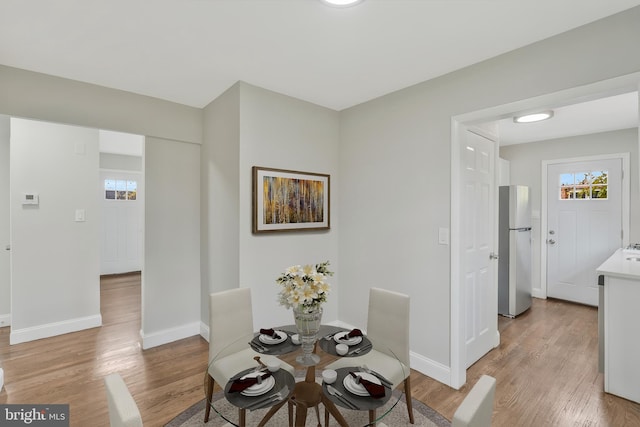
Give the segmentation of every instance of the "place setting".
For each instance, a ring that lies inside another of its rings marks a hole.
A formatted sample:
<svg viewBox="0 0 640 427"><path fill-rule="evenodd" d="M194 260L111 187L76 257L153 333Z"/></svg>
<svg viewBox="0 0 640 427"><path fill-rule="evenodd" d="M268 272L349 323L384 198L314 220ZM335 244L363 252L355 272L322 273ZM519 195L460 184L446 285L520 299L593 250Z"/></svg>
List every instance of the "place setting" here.
<svg viewBox="0 0 640 427"><path fill-rule="evenodd" d="M328 369L323 372L323 389L333 402L345 408L355 410L374 410L385 404L392 395L391 383L387 379L373 371L365 367L347 367L334 370Z"/></svg>
<svg viewBox="0 0 640 427"><path fill-rule="evenodd" d="M319 342L320 348L324 351L330 354L343 357L352 357L361 356L368 353L372 348L372 342L364 335L360 329L355 328L351 330L342 330L331 333L319 338Z"/></svg>
<svg viewBox="0 0 640 427"><path fill-rule="evenodd" d="M229 402L238 407L243 409L254 410L269 406L272 406L288 398L295 384L295 379L290 373L280 369L280 362L276 360L267 362L267 366L261 363L257 367L244 370L233 376L227 383L224 389L225 396Z"/></svg>
<svg viewBox="0 0 640 427"><path fill-rule="evenodd" d="M262 328L259 332L249 343L252 349L257 352L267 354L280 355L295 351L300 342L299 339L299 335L284 330L269 328Z"/></svg>

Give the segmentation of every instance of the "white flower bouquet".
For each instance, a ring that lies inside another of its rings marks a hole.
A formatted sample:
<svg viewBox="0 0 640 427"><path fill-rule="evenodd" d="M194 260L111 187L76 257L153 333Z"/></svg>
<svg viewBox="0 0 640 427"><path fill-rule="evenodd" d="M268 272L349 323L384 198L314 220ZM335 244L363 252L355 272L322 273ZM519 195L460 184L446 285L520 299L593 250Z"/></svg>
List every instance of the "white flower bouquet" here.
<svg viewBox="0 0 640 427"><path fill-rule="evenodd" d="M316 266L306 265L303 266L297 265L287 268L285 272L275 280L282 287L278 295L279 303L287 308L293 308L308 313L316 310L320 308L321 304L327 300L327 296L330 290L330 285L326 281L327 277L334 274L328 269L329 261L314 265Z"/></svg>

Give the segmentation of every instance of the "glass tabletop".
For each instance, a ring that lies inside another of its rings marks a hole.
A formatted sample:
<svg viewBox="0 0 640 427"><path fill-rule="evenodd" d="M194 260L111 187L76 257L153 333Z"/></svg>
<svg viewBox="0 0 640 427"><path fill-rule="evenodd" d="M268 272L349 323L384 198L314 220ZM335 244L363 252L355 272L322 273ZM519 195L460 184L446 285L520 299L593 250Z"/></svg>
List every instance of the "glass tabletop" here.
<svg viewBox="0 0 640 427"><path fill-rule="evenodd" d="M207 404L210 408L210 422L206 425L221 426L228 424L237 427L271 425L288 425L289 416L296 420L295 425L303 425L305 418L313 427L321 423L321 411L331 418L331 425L354 426L365 426L374 425L392 411L404 395L400 389L394 393L389 382L381 375L375 372L376 366L367 366L368 372L360 366L358 357L366 354L377 347L364 335L361 340L342 337L349 329L322 324L317 336L316 351L322 358L317 366L297 366L295 361L289 364L283 360L292 361L292 356L301 352L300 345L295 343L296 325L274 326L272 336L265 336L259 333L239 337L211 358L205 378L205 397L211 373L216 379L228 378L223 384L215 383L221 388ZM348 365L335 370L337 379L329 385L324 381L321 375L327 365L339 359ZM372 382L378 391L383 390L384 394L376 398L371 397L358 383L357 376ZM335 347L342 343L349 349L343 356L338 355ZM280 363L280 368L271 372L268 366Z"/></svg>

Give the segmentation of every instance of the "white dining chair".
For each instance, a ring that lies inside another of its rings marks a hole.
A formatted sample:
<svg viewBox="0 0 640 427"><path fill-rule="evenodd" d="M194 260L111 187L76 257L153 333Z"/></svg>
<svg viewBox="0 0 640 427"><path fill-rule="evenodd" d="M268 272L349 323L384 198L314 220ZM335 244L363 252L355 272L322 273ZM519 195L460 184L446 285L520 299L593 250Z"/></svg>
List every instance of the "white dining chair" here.
<svg viewBox="0 0 640 427"><path fill-rule="evenodd" d="M482 375L464 399L454 414L452 422L452 427L490 427L495 396L496 381L493 377L486 375Z"/></svg>
<svg viewBox="0 0 640 427"><path fill-rule="evenodd" d="M108 405L109 419L111 427L142 427L143 425L140 413L136 403L129 391L127 386L121 376L117 373L108 374L104 379Z"/></svg>
<svg viewBox="0 0 640 427"><path fill-rule="evenodd" d="M368 353L362 356L353 358L349 357L341 358L325 367L329 369L337 369L343 367L358 366L365 365L385 377L391 382L393 390L403 382L409 420L410 424L414 424L410 379L409 338L410 310L410 299L408 295L379 288L370 288L366 336L373 344L373 349Z"/></svg>
<svg viewBox="0 0 640 427"><path fill-rule="evenodd" d="M261 354L252 350L248 343L254 336L251 293L249 288L237 288L210 294L209 315L209 358L208 377L206 395L205 424L209 419L214 385L215 381L223 388L232 376L243 370L258 366L253 357L259 356L262 363L267 364L278 359L273 356ZM294 375L294 368L286 362L280 361L281 368L286 370ZM242 418L244 410L240 409L240 415Z"/></svg>

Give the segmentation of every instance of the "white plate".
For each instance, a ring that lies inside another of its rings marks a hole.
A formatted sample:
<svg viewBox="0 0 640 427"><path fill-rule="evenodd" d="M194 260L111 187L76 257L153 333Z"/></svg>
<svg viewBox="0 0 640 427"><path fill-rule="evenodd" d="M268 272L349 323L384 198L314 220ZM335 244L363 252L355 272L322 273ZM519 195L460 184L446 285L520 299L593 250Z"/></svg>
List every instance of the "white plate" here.
<svg viewBox="0 0 640 427"><path fill-rule="evenodd" d="M256 384L243 390L241 394L245 396L258 396L263 394L271 390L275 385L275 379L272 375L267 378L265 380L264 378L261 384ZM245 375L241 379L256 377L264 374L264 372L256 372Z"/></svg>
<svg viewBox="0 0 640 427"><path fill-rule="evenodd" d="M334 341L339 344L345 344L349 346L356 345L362 342L362 336L359 336L348 339L340 339L348 333L347 331L343 332L339 332L334 335Z"/></svg>
<svg viewBox="0 0 640 427"><path fill-rule="evenodd" d="M288 337L285 331L275 331L276 335L277 333L278 338L277 338L262 334L258 337L259 341L263 343L263 344L272 345L281 343L285 341Z"/></svg>
<svg viewBox="0 0 640 427"><path fill-rule="evenodd" d="M355 378L354 378L349 374L343 379L343 384L346 390L356 395L361 396L370 396L364 386L355 382ZM373 383L377 384L381 384L381 382L378 378L373 375L363 372L356 372L355 374Z"/></svg>

